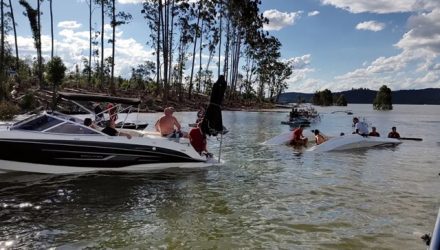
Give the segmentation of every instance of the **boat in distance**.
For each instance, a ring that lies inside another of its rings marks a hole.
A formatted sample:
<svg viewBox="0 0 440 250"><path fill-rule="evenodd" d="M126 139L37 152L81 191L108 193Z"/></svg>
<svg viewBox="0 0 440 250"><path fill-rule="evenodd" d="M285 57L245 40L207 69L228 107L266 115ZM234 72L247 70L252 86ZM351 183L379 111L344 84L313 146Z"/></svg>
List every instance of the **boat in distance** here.
<svg viewBox="0 0 440 250"><path fill-rule="evenodd" d="M41 173L61 174L100 171L147 171L171 168L197 168L215 165L215 160L198 154L188 141L172 140L162 137L156 133L136 133L137 131L131 129L132 139L123 136L109 136L99 131L83 125L81 119L56 112L43 112L17 123L0 132L0 170L5 172L18 171Z"/></svg>

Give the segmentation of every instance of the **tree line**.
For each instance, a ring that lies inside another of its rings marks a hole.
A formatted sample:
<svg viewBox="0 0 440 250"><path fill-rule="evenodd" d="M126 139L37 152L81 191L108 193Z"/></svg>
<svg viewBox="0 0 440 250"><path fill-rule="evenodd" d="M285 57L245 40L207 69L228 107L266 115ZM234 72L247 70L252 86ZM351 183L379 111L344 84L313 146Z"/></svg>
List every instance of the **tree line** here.
<svg viewBox="0 0 440 250"><path fill-rule="evenodd" d="M326 89L322 91L316 91L313 96L311 101L314 105L325 106L330 106L334 105L339 106L347 106L347 101L344 95L342 94L332 94L331 90Z"/></svg>
<svg viewBox="0 0 440 250"><path fill-rule="evenodd" d="M77 86L107 90L114 95L117 89L133 89L139 93L152 94L161 97L164 103L172 98L180 101L190 99L199 94L209 94L213 83L218 75L224 75L229 83L225 99L230 102L247 100L258 101L270 100L275 101L287 87L286 81L292 73L292 64L282 60L280 51L281 47L280 40L263 30L263 25L268 24L268 20L260 12L261 0L200 0L196 2L188 0L145 0L138 8L143 17L150 37L144 42L155 50L155 61L146 60L143 64L131 66L131 75L127 78L115 75L115 66L119 61L115 56L116 28L121 25L128 25L133 18L131 14L123 11L118 11L115 0L86 0L89 17L89 52L78 64L84 65L82 69L76 66L75 72L69 72L70 80L76 82ZM32 83L46 89L51 87L56 83L48 81L46 65L54 58L53 16L58 14L53 9L53 4L63 4L61 0L18 0L19 5L12 1L0 0L1 13L0 72L0 100L8 99L8 94L11 87L8 83L11 77L10 72L16 72L15 79L20 82ZM19 58L15 14L23 11L27 17L32 34L36 55L32 62ZM49 4L51 39L51 59L43 58L41 34L44 28L40 21L42 4ZM112 28L111 40L104 41L104 24L109 24ZM14 37L14 44L8 44L5 37L12 32ZM92 28L92 24L96 19L100 19L101 29ZM112 48L110 56L103 53L106 45ZM202 55L206 55L207 59L203 60Z"/></svg>

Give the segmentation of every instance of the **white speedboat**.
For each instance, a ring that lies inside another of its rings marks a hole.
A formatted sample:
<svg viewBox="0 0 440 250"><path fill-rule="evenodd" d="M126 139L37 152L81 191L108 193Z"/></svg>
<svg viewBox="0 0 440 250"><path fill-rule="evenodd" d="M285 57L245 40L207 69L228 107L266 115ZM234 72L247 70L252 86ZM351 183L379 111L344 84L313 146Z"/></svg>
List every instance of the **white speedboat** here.
<svg viewBox="0 0 440 250"><path fill-rule="evenodd" d="M170 168L197 168L213 165L214 160L198 154L188 142L172 141L157 135L139 133L137 137L129 139L124 136L109 136L99 131L83 125L82 120L74 117L56 112L43 112L15 124L0 132L0 171L8 172L17 171L60 174L99 171L147 171Z"/></svg>
<svg viewBox="0 0 440 250"><path fill-rule="evenodd" d="M348 135L334 137L330 138L322 144L311 147L308 151L321 152L336 151L357 149L362 148L366 148L384 146L394 146L400 144L401 142L400 140L392 138L378 137L369 136L365 137L357 134L350 134Z"/></svg>

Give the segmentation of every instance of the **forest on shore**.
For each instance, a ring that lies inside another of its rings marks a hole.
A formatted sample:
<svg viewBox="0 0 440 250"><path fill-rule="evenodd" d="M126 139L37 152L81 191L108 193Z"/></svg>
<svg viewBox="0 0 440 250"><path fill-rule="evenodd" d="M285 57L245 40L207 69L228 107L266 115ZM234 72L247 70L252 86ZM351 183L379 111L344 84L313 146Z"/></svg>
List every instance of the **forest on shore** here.
<svg viewBox="0 0 440 250"><path fill-rule="evenodd" d="M77 63L74 72L67 72L63 60L54 54L53 16L58 14L53 11L53 4L62 4L62 1L44 0L26 0L12 1L1 0L0 78L0 109L12 110L16 107L21 111L43 105L39 100L44 98L48 91L54 92L63 89L100 93L116 96L138 97L147 103L162 106L174 103L186 107L197 106L201 102L208 102L211 89L219 75L224 75L228 84L223 105L231 108L271 106L287 87L286 80L292 73L292 62L282 60L280 52L281 44L278 39L263 30L263 25L269 21L260 13L261 0L201 0L196 2L188 0L156 0L146 1L138 5L150 37L145 42L155 50L156 61L146 60L143 64L131 66L131 75L127 77L115 76L115 67L118 63L118 59L115 55L115 46L118 42L115 35L117 26L130 25L132 14L116 10L115 0L85 0L83 9L89 13L89 43L88 56L82 56L82 62ZM16 25L29 26L34 41L35 55L32 60L20 58L17 39ZM51 31L51 50L50 57L43 57L41 33L45 29ZM43 26L40 21L43 5L49 6L50 25ZM104 27L107 23L112 27L111 39L104 41ZM17 24L14 17L21 13L25 14L29 22ZM92 29L92 23L100 21L101 29ZM104 54L105 47L111 47L111 54ZM50 63L56 66L50 69ZM202 54L209 59L202 59Z"/></svg>

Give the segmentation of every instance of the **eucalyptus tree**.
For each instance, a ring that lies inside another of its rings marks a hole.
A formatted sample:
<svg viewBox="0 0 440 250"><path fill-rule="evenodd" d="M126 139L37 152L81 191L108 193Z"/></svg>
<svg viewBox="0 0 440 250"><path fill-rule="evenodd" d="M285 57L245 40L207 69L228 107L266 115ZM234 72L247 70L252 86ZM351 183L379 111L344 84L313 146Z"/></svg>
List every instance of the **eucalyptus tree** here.
<svg viewBox="0 0 440 250"><path fill-rule="evenodd" d="M261 0L229 0L227 6L228 23L227 31L231 40L226 42L226 51L228 52L225 56L225 75L227 75L230 69L231 72L229 81L230 87L230 98L234 97L237 87L237 83L239 72L240 59L243 55L242 50L243 46L247 47L248 45L252 50L264 36L262 30L264 24L269 21L261 15L259 7L261 4ZM230 67L229 64L229 59L230 61Z"/></svg>
<svg viewBox="0 0 440 250"><path fill-rule="evenodd" d="M200 34L199 57L199 65L197 89L197 93L200 93L202 82L202 75L205 75L205 81L208 74L203 74L202 59L203 49L207 46L209 50L211 44L210 40L215 40L215 38L210 35L214 35L217 28L215 25L216 23L216 8L215 1L210 0L209 2L205 0L198 3L202 4L201 9L201 23L200 30L201 36ZM208 69L210 61L213 58L211 54L206 65L206 69ZM204 37L207 41L204 45ZM215 44L213 44L214 48L215 50Z"/></svg>
<svg viewBox="0 0 440 250"><path fill-rule="evenodd" d="M115 0L112 0L111 5L110 4L111 11L109 11L111 19L112 34L112 38L110 41L112 45L112 50L111 73L110 86L110 90L112 94L115 94L114 73L115 57L115 50L116 38L115 34L117 26L128 23L132 18L131 14L124 12L118 12L118 14L116 14Z"/></svg>
<svg viewBox="0 0 440 250"><path fill-rule="evenodd" d="M53 10L52 6L53 0L49 0L50 8L50 14L51 30L51 59L53 59L54 53L54 37L53 20Z"/></svg>
<svg viewBox="0 0 440 250"><path fill-rule="evenodd" d="M57 88L62 82L63 78L64 80L66 68L61 58L59 57L53 57L47 64L48 81L52 84L53 90L53 109L55 109L56 98Z"/></svg>
<svg viewBox="0 0 440 250"><path fill-rule="evenodd" d="M192 57L191 70L188 89L188 96L190 100L191 98L193 86L193 79L195 62L197 42L199 37L201 37L200 24L200 22L202 14L202 6L205 4L203 3L207 0L202 0L197 3L192 3L190 11L191 16L195 17L196 21L196 22L191 24L191 28L193 41L193 46Z"/></svg>
<svg viewBox="0 0 440 250"><path fill-rule="evenodd" d="M5 82L5 54L5 33L6 35L5 28L4 0L1 0L0 5L0 15L1 29L0 56L0 101L2 101L6 96L6 91L4 82Z"/></svg>
<svg viewBox="0 0 440 250"><path fill-rule="evenodd" d="M149 43L152 47L156 49L155 53L156 57L156 83L157 87L156 90L156 94L159 94L161 90L160 81L160 76L161 72L160 67L161 63L160 56L160 43L161 39L160 32L161 32L160 25L160 16L158 11L159 7L159 3L158 0L143 1L143 8L141 12L146 20L149 28L151 32L150 33L151 43Z"/></svg>
<svg viewBox="0 0 440 250"><path fill-rule="evenodd" d="M270 37L262 37L261 41L258 46L255 47L257 53L255 54L257 62L257 71L259 84L258 88L257 95L260 101L264 99L264 90L266 86L270 84L270 78L274 71L275 66L280 57L280 50L281 44L277 38L272 36Z"/></svg>
<svg viewBox="0 0 440 250"><path fill-rule="evenodd" d="M39 22L39 8L40 2L41 1L37 0L38 5L37 9L32 8L29 3L25 0L19 0L20 5L22 5L26 10L26 16L27 16L30 23L32 34L34 41L34 45L37 51L37 69L38 67L37 73L40 86L44 86L43 78L42 61L41 38L41 28Z"/></svg>
<svg viewBox="0 0 440 250"><path fill-rule="evenodd" d="M95 3L99 5L100 5L101 9L101 34L100 32L101 38L101 52L100 57L101 55L100 65L98 69L99 70L100 84L100 88L103 88L104 84L104 38L105 32L104 28L105 24L105 15L107 7L109 4L109 0L95 0Z"/></svg>
<svg viewBox="0 0 440 250"><path fill-rule="evenodd" d="M20 65L19 60L19 56L17 38L16 25L15 20L13 8L12 2L13 1L9 0L9 4L10 10L9 14L11 19L11 24L13 28L14 34L15 53L16 57L16 60L15 67L17 73L19 70Z"/></svg>
<svg viewBox="0 0 440 250"><path fill-rule="evenodd" d="M147 91L151 90L151 87L146 85L153 81L152 75L156 74L155 69L156 67L154 62L150 61L145 61L144 63L139 65L135 68L132 68L132 73L131 77L130 82L134 83L137 88L141 90L145 90L147 86Z"/></svg>
<svg viewBox="0 0 440 250"><path fill-rule="evenodd" d="M4 71L5 67L4 63L5 65L5 37L6 33L5 28L5 21L4 4L4 0L1 0L0 3L0 22L1 28L0 26L1 31L0 48L1 52L0 50L0 78L3 79ZM2 89L3 87L4 86L0 86Z"/></svg>
<svg viewBox="0 0 440 250"><path fill-rule="evenodd" d="M292 62L286 62L276 61L273 66L273 71L271 80L270 85L270 97L269 95L270 100L274 100L276 102L278 102L279 97L283 91L287 89L287 85L286 81L292 74L293 70ZM273 98L275 94L275 99L273 99Z"/></svg>

